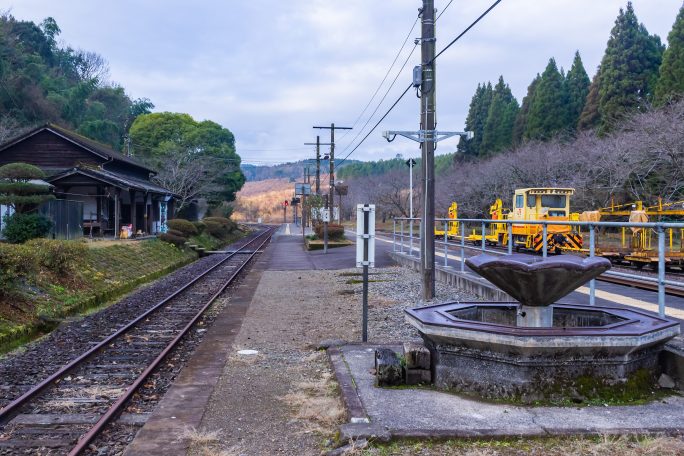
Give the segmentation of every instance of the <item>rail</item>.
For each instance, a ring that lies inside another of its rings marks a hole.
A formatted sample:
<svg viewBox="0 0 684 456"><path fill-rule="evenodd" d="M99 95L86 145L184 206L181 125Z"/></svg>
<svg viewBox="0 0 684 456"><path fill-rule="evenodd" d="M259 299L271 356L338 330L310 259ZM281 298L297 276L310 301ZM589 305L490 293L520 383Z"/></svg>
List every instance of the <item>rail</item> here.
<svg viewBox="0 0 684 456"><path fill-rule="evenodd" d="M201 308L133 382L127 387L125 391L94 425L90 430L81 436L69 455L76 455L81 453L93 439L113 417L117 415L133 394L166 356L178 343L210 306L232 282L269 239L274 232L274 228L268 228L238 249L229 253L218 262L187 282L175 291L126 324L91 348L62 367L17 398L0 411L0 424L6 424L19 409L23 405L41 393L60 378L105 348L116 339L120 339L129 330L197 283L203 278L252 245L256 244L256 248L252 247L251 252L232 273L202 306Z"/></svg>
<svg viewBox="0 0 684 456"><path fill-rule="evenodd" d="M443 229L444 234L435 244L443 247L444 265L448 267L449 247L460 249L460 271L465 272L466 250L475 250L496 255L511 255L513 251L513 225L527 225L542 226L542 255L545 259L548 255L548 226L572 226L581 230L586 229L589 234L589 248L582 251L591 257L596 256L597 250L596 242L597 230L604 228L618 228L627 229L632 228L653 229L657 234L657 253L658 257L657 278L641 275L609 271L603 274L604 276L635 280L657 285L659 315L664 317L666 313L665 295L667 286L684 290L684 282L666 280L666 232L670 232L670 247L672 247L672 230L679 230L684 234L684 222L621 222L538 220L481 219L463 218L453 219L435 218L435 229ZM414 238L413 234L415 224L418 223L418 233L423 233L421 219L403 217L393 219L393 251L413 255L415 250L413 246ZM487 228L493 224L506 225L507 239L507 252L487 248ZM466 245L466 225L479 225L481 242L479 247ZM595 306L596 292L596 278L589 281L589 304ZM449 242L449 227L456 223L459 231L457 242ZM407 227L410 227L409 233L405 232Z"/></svg>

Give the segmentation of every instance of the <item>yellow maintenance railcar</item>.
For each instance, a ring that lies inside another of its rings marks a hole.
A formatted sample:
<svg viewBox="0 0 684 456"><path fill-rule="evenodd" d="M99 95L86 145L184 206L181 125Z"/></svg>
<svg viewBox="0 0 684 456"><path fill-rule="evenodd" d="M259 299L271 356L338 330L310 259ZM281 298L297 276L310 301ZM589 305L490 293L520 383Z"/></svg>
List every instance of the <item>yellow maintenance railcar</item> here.
<svg viewBox="0 0 684 456"><path fill-rule="evenodd" d="M449 239L455 239L459 234L459 223L456 219L458 218L458 206L456 202L452 202L448 210L448 214L447 218L452 221L447 222L447 230L446 234ZM445 234L443 222L439 222L435 224L434 235L439 238L443 238Z"/></svg>
<svg viewBox="0 0 684 456"><path fill-rule="evenodd" d="M504 209L500 198L489 208L493 220L546 221L568 221L578 219L575 215L570 213L570 198L574 193L574 189L570 188L527 188L515 190L512 203L512 209L508 210ZM547 225L547 248L549 252L560 253L565 250L578 251L582 250L582 236L569 225ZM541 252L543 245L543 225L515 223L512 226L512 237L513 247L517 250L524 249ZM491 223L488 231L484 234L486 243L494 245L508 246L509 236L506 223ZM477 243L482 241L482 234L471 234L467 240Z"/></svg>

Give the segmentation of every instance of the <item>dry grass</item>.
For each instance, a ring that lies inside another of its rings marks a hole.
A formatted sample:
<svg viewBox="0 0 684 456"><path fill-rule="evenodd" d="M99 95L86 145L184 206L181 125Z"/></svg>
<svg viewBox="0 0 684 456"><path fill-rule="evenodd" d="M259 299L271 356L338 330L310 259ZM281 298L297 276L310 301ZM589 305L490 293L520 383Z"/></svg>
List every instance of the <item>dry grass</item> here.
<svg viewBox="0 0 684 456"><path fill-rule="evenodd" d="M315 432L327 435L333 433L337 425L341 423L345 416L345 410L337 391L337 384L328 368L320 369L318 378L305 380L296 384L293 390L281 399L293 409L295 418L303 423L305 432ZM319 363L323 355L317 352L303 360L307 363Z"/></svg>

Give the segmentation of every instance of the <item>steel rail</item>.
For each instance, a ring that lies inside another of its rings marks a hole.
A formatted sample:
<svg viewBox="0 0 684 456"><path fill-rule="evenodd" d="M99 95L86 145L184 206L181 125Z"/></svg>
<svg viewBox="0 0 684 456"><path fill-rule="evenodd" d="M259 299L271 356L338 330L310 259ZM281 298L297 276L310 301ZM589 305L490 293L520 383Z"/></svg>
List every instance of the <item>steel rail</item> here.
<svg viewBox="0 0 684 456"><path fill-rule="evenodd" d="M180 288L128 323L68 363L64 365L55 372L0 410L0 425L6 424L16 410L45 389L53 382L76 367L84 361L110 343L124 334L130 329L193 285L208 274L236 255L236 253L231 253L219 262L191 280ZM260 235L255 239L268 233L272 234L273 229L271 229ZM243 248L252 243L248 242Z"/></svg>
<svg viewBox="0 0 684 456"><path fill-rule="evenodd" d="M217 292L212 295L207 302L183 329L164 349L128 388L124 394L108 409L89 431L80 438L76 446L69 452L69 456L75 456L79 455L121 409L159 364L180 341L202 316L205 312L235 279L239 273L243 270L264 244L269 241L274 229L270 229L261 235L266 237L255 250L236 270L220 288ZM258 237L246 245L245 247L258 239Z"/></svg>

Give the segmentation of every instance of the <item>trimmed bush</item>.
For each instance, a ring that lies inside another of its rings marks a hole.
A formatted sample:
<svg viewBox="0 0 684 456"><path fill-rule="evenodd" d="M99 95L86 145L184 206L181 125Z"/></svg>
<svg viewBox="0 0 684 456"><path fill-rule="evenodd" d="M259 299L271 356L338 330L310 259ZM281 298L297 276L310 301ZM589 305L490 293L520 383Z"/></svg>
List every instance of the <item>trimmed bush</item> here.
<svg viewBox="0 0 684 456"><path fill-rule="evenodd" d="M42 215L34 213L28 214L22 214L16 213L11 216L4 218L4 223L3 234L9 243L23 243L31 239L43 237L49 233L53 225L52 221Z"/></svg>
<svg viewBox="0 0 684 456"><path fill-rule="evenodd" d="M328 226L328 236L329 240L341 240L345 238L344 232L344 228L342 225L329 223ZM324 239L324 224L320 223L315 226L314 230L318 239Z"/></svg>
<svg viewBox="0 0 684 456"><path fill-rule="evenodd" d="M226 238L230 234L227 228L223 225L221 223L209 220L205 220L204 222L206 226L206 232L212 236L221 240Z"/></svg>
<svg viewBox="0 0 684 456"><path fill-rule="evenodd" d="M167 231L167 233L172 235L178 237L186 238L186 236L180 231L172 229L171 229Z"/></svg>
<svg viewBox="0 0 684 456"><path fill-rule="evenodd" d="M198 230L193 223L187 220L183 219L171 219L173 220L168 220L167 225L170 230L175 230L183 233L184 237L188 238L194 235L198 235Z"/></svg>
<svg viewBox="0 0 684 456"><path fill-rule="evenodd" d="M34 239L29 241L25 244L26 248L35 256L39 266L56 273L64 274L77 271L79 267L85 260L88 248L85 244L74 241L53 240L45 239Z"/></svg>
<svg viewBox="0 0 684 456"><path fill-rule="evenodd" d="M35 267L35 259L31 256L27 255L28 251L24 246L3 244L0 244L0 295L5 296L15 288L18 278Z"/></svg>
<svg viewBox="0 0 684 456"><path fill-rule="evenodd" d="M198 232L198 234L203 234L206 229L206 225L201 221L195 221L197 222L192 222L193 224L196 228Z"/></svg>
<svg viewBox="0 0 684 456"><path fill-rule="evenodd" d="M220 224L226 228L229 233L231 233L237 229L237 224L233 221L227 218L221 217L205 217L202 221L206 223L208 221L212 222L216 222Z"/></svg>
<svg viewBox="0 0 684 456"><path fill-rule="evenodd" d="M0 179L23 180L43 179L47 176L39 167L25 163L18 162L16 163L10 163L0 167Z"/></svg>
<svg viewBox="0 0 684 456"><path fill-rule="evenodd" d="M159 235L159 239L163 241L174 245L179 248L180 248L187 242L186 238L174 235L170 233L163 233Z"/></svg>

